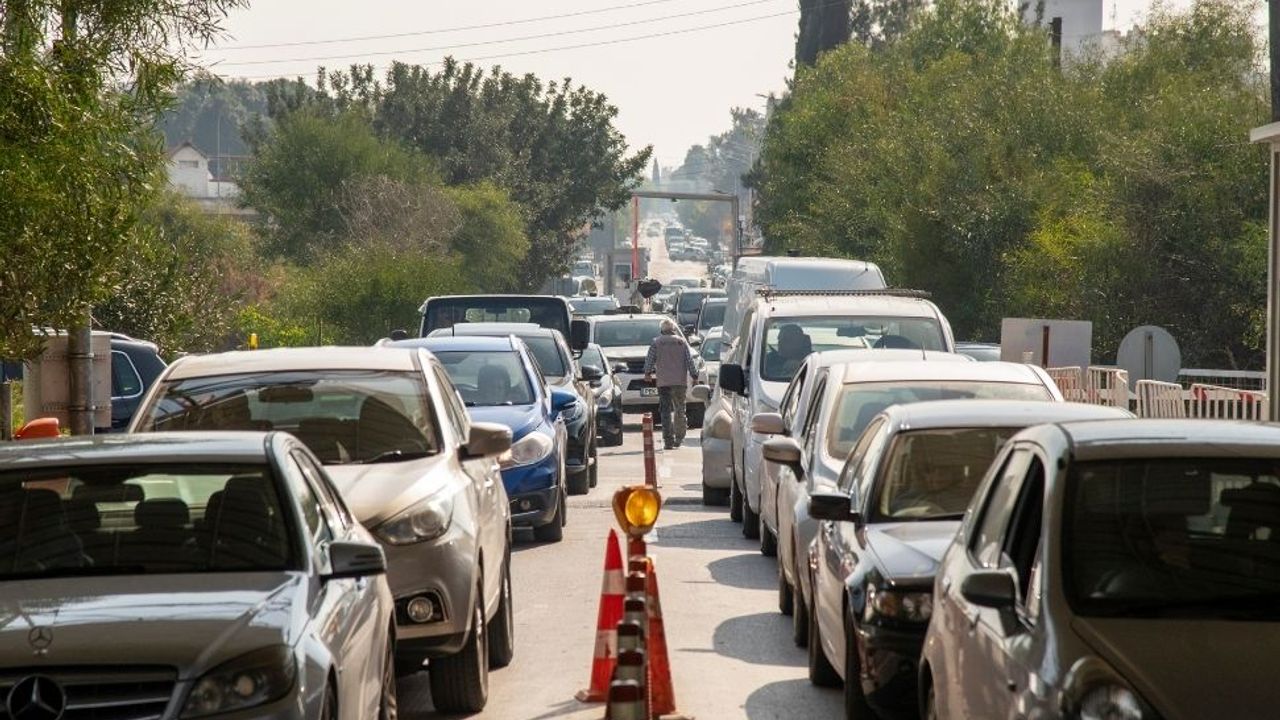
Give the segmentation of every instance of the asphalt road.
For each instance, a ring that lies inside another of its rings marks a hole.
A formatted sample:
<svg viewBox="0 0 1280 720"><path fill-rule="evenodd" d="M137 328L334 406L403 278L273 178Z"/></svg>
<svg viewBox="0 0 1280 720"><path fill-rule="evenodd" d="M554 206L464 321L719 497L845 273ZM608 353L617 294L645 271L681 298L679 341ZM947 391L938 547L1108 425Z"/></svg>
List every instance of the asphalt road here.
<svg viewBox="0 0 1280 720"><path fill-rule="evenodd" d="M701 505L701 462L697 431L693 431L682 449L658 452L658 473L665 504L649 546L658 574L678 711L683 715L708 720L784 720L837 717L842 713L840 692L812 687L807 680L805 653L791 643L790 619L778 613L776 563L760 555L757 542L744 540L740 526L729 521L726 508ZM506 720L602 719L604 706L580 704L573 696L589 682L607 532L615 523L610 506L613 491L625 484L643 482L643 461L638 416L632 416L623 447L600 449L600 483L589 495L571 498L564 541L553 544L535 544L530 534L518 533L512 559L516 629L516 655L511 666L491 673L489 705L478 717ZM435 719L425 673L401 681L400 710L408 720ZM704 273L701 263L670 262L660 240L652 246L651 274L661 280Z"/></svg>

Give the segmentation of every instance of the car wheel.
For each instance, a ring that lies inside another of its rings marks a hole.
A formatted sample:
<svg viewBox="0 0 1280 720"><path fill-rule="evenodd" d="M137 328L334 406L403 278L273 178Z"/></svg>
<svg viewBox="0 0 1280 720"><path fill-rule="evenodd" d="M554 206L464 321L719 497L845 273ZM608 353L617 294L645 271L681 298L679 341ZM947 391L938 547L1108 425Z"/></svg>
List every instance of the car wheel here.
<svg viewBox="0 0 1280 720"><path fill-rule="evenodd" d="M729 506L729 516L732 522L742 522L742 517L743 500L742 494L735 478L731 478Z"/></svg>
<svg viewBox="0 0 1280 720"><path fill-rule="evenodd" d="M776 536L764 524L762 518L758 531L760 539L760 550L761 554L767 557L776 557L777 553L777 547Z"/></svg>
<svg viewBox="0 0 1280 720"><path fill-rule="evenodd" d="M791 616L794 612L794 594L791 585L787 580L781 563L778 563L778 590L779 610L785 616Z"/></svg>
<svg viewBox="0 0 1280 720"><path fill-rule="evenodd" d="M704 484L702 487L702 501L704 506L723 506L729 504L729 491L724 489L714 488L709 487Z"/></svg>
<svg viewBox="0 0 1280 720"><path fill-rule="evenodd" d="M510 664L514 655L514 629L513 606L510 573L510 563L509 558L504 564L500 593L499 606L489 628L489 662L491 668L502 668Z"/></svg>
<svg viewBox="0 0 1280 720"><path fill-rule="evenodd" d="M563 538L563 528L565 525L565 511L566 507L564 498L561 496L556 515L551 521L544 525L534 528L534 535L536 540L543 542L560 542Z"/></svg>
<svg viewBox="0 0 1280 720"><path fill-rule="evenodd" d="M330 684L325 687L323 703L319 717L323 720L338 720L338 705L336 691L333 686Z"/></svg>
<svg viewBox="0 0 1280 720"><path fill-rule="evenodd" d="M624 441L624 433L621 427L615 432L611 433L606 433L602 435L602 444L607 447L617 447L623 445Z"/></svg>
<svg viewBox="0 0 1280 720"><path fill-rule="evenodd" d="M383 669L382 690L378 716L380 720L398 720L398 710L397 679L395 667L394 644L394 633L389 631L387 641L386 656Z"/></svg>
<svg viewBox="0 0 1280 720"><path fill-rule="evenodd" d="M581 471L571 476L568 481L568 493L572 495L583 495L589 493L591 485L591 472L588 467L584 467Z"/></svg>
<svg viewBox="0 0 1280 720"><path fill-rule="evenodd" d="M462 649L456 654L432 660L428 670L431 697L438 712L450 714L461 713L477 713L483 710L487 702L489 661L487 625L484 612L483 585L481 581L476 590L476 599L473 610L472 628Z"/></svg>
<svg viewBox="0 0 1280 720"><path fill-rule="evenodd" d="M856 638L856 627L846 610L845 625L845 670L844 699L845 715L847 720L870 720L876 717L868 704L861 685L861 665Z"/></svg>
<svg viewBox="0 0 1280 720"><path fill-rule="evenodd" d="M748 539L758 539L760 535L760 517L755 511L751 509L749 504L744 495L741 502L742 528L743 536Z"/></svg>
<svg viewBox="0 0 1280 720"><path fill-rule="evenodd" d="M795 565L795 575L797 582L793 592L793 610L792 617L793 641L796 647L804 648L808 645L809 619L808 606L803 595L802 585L800 581L801 564L799 543L792 543L795 548L793 554Z"/></svg>
<svg viewBox="0 0 1280 720"><path fill-rule="evenodd" d="M701 405L687 407L686 411L687 425L690 428L700 428L704 425L705 411L705 406Z"/></svg>
<svg viewBox="0 0 1280 720"><path fill-rule="evenodd" d="M808 614L808 675L812 684L819 687L836 687L840 685L840 678L826 656L820 638L820 626L811 603Z"/></svg>

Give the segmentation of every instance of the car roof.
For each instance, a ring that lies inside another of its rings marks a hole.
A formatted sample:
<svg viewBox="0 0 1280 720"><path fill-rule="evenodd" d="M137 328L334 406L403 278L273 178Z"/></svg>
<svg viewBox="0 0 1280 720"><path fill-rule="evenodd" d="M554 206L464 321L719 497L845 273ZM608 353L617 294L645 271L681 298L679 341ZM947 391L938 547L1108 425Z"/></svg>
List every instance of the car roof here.
<svg viewBox="0 0 1280 720"><path fill-rule="evenodd" d="M956 427L1027 427L1038 424L1088 420L1123 419L1134 418L1133 414L1120 408L1077 403L1036 401L955 399L912 403L892 406L884 412L891 423L902 429L922 429Z"/></svg>
<svg viewBox="0 0 1280 720"><path fill-rule="evenodd" d="M913 359L893 362L844 362L832 367L832 378L847 383L891 381L932 380L945 381L952 380L1025 383L1044 385L1046 380L1029 365L1004 362L942 362ZM918 357L918 352L908 350Z"/></svg>
<svg viewBox="0 0 1280 720"><path fill-rule="evenodd" d="M815 368L831 367L839 364L850 363L897 361L950 362L973 363L973 359L964 355L939 351L924 351L913 349L868 348L864 349L850 348L849 349L829 350L812 353L810 363Z"/></svg>
<svg viewBox="0 0 1280 720"><path fill-rule="evenodd" d="M593 316L584 319L592 323L621 321L626 320L656 320L671 319L670 316L656 313L643 313L627 314L624 313L620 314L610 314Z"/></svg>
<svg viewBox="0 0 1280 720"><path fill-rule="evenodd" d="M414 353L400 348L331 346L327 347L283 348L249 351L236 351L214 354L185 356L171 365L167 377L173 379L224 375L307 370L345 370L410 371L415 369Z"/></svg>
<svg viewBox="0 0 1280 720"><path fill-rule="evenodd" d="M545 335L560 334L557 330L546 328L533 323L493 322L480 322L478 323L459 323L447 328L438 328L432 331L428 337L518 335Z"/></svg>
<svg viewBox="0 0 1280 720"><path fill-rule="evenodd" d="M414 348L424 348L433 352L458 351L505 351L509 352L517 349L510 335L458 336L443 335L397 341L388 344L389 347Z"/></svg>
<svg viewBox="0 0 1280 720"><path fill-rule="evenodd" d="M856 294L805 294L766 296L758 297L754 304L758 317L814 316L830 315L839 316L854 314L870 314L900 317L936 317L939 311L928 299L884 294L876 294L872 291L863 291Z"/></svg>
<svg viewBox="0 0 1280 720"><path fill-rule="evenodd" d="M745 269L752 267L756 267L772 269L777 268L815 268L825 270L830 269L834 266L842 266L866 270L877 266L873 263L865 261L840 258L820 257L764 256L748 257L739 258L737 267Z"/></svg>
<svg viewBox="0 0 1280 720"><path fill-rule="evenodd" d="M1280 458L1280 425L1226 420L1137 419L1121 423L1101 421L1064 423L1058 426L1068 436L1075 459L1085 461L1114 459L1175 457Z"/></svg>
<svg viewBox="0 0 1280 720"><path fill-rule="evenodd" d="M228 462L262 462L266 456L266 444L273 433L251 432L207 432L193 431L134 434L111 434L13 442L0 445L0 470L37 466L73 466L142 463Z"/></svg>

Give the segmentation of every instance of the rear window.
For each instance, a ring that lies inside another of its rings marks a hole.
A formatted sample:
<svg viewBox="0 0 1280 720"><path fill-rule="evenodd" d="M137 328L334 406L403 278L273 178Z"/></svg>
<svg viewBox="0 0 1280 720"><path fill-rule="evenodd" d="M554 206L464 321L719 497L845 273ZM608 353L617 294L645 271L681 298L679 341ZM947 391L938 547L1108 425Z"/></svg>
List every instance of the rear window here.
<svg viewBox="0 0 1280 720"><path fill-rule="evenodd" d="M812 352L841 349L888 348L946 351L945 340L940 324L932 318L920 317L880 317L868 316L854 317L820 316L816 317L788 317L771 319L765 327L762 378L766 380L789 382L805 358Z"/></svg>
<svg viewBox="0 0 1280 720"><path fill-rule="evenodd" d="M424 318L423 337L433 330L450 327L460 323L502 322L533 323L545 328L556 329L567 337L570 331L570 310L563 299L545 296L503 297L498 298L477 296L473 297L443 298L429 300Z"/></svg>
<svg viewBox="0 0 1280 720"><path fill-rule="evenodd" d="M596 324L594 342L603 347L648 346L660 334L662 319L651 319L621 320Z"/></svg>
<svg viewBox="0 0 1280 720"><path fill-rule="evenodd" d="M709 303L703 307L702 312L699 318L699 329L706 329L723 325L726 307L726 303L721 302L717 303Z"/></svg>
<svg viewBox="0 0 1280 720"><path fill-rule="evenodd" d="M534 402L533 391L518 353L511 351L445 351L435 353L468 407L507 405L528 405Z"/></svg>
<svg viewBox="0 0 1280 720"><path fill-rule="evenodd" d="M549 378L556 378L564 376L567 372L566 360L557 341L553 338L544 335L542 336L519 336L524 341L534 356L544 377Z"/></svg>

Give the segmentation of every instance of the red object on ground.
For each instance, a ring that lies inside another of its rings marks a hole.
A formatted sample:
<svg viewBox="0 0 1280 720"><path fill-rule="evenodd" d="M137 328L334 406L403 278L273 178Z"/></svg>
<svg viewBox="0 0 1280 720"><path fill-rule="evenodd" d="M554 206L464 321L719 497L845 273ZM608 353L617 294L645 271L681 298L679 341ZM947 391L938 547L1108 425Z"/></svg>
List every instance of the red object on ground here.
<svg viewBox="0 0 1280 720"><path fill-rule="evenodd" d="M657 483L653 432L654 428L653 417L651 413L646 413L643 417L642 423L644 464L645 472L645 484L654 487L659 487Z"/></svg>
<svg viewBox="0 0 1280 720"><path fill-rule="evenodd" d="M623 616L623 605L625 584L622 558L617 533L611 529L608 535L595 645L593 656L590 685L588 689L578 692L575 697L582 702L605 702L608 698L609 688L617 657L617 641L616 628Z"/></svg>
<svg viewBox="0 0 1280 720"><path fill-rule="evenodd" d="M647 639L648 669L648 682L650 701L650 714L652 718L657 718L675 713L675 699L670 665L669 661L656 573L656 569L651 560L647 576L648 589L649 635Z"/></svg>
<svg viewBox="0 0 1280 720"><path fill-rule="evenodd" d="M14 435L14 440L25 440L49 438L57 438L61 436L60 425L58 419L51 417L41 417L33 420L23 425Z"/></svg>

